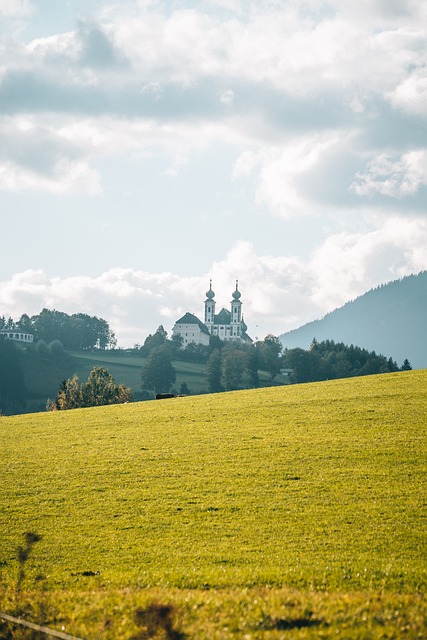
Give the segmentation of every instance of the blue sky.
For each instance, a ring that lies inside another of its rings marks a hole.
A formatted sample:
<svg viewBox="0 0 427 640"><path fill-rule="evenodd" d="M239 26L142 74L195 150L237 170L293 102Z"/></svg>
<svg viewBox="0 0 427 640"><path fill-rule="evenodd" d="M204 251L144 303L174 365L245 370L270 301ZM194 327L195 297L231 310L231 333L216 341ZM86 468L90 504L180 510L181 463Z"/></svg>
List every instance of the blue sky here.
<svg viewBox="0 0 427 640"><path fill-rule="evenodd" d="M68 312L85 312L107 318L123 347L142 341L162 323L169 333L176 319L188 310L202 317L204 295L212 278L218 306L228 306L238 277L248 331L253 338L283 332L321 316L374 286L427 268L427 6L415 0L281 0L104 1L0 0L0 314L18 319L22 313L37 314L44 306Z"/></svg>

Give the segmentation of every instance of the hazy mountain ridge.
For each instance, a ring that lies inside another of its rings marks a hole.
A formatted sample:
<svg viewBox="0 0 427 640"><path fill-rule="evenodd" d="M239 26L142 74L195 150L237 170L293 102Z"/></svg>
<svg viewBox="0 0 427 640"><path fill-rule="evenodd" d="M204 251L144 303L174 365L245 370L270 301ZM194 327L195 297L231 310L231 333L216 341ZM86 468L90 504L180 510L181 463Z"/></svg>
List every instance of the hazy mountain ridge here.
<svg viewBox="0 0 427 640"><path fill-rule="evenodd" d="M297 329L280 335L280 339L284 347L291 348L300 347L307 349L314 337L319 341L328 339L365 348L392 358L400 365L406 357L414 368L427 368L427 270L380 286L349 302L318 320L308 323Z"/></svg>

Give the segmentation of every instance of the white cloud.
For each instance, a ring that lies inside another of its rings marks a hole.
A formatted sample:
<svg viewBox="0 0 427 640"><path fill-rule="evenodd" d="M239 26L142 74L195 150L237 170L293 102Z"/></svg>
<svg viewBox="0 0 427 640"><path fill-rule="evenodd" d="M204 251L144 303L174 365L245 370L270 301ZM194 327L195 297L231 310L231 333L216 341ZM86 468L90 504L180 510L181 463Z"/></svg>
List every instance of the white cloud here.
<svg viewBox="0 0 427 640"><path fill-rule="evenodd" d="M388 101L392 108L420 118L427 113L425 75L427 31L421 19L425 12L416 2L360 2L340 1L293 3L240 3L231 0L201 3L197 9L164 9L161 3L143 2L105 7L100 22L81 23L75 30L35 39L26 45L16 42L5 49L6 100L11 99L11 109L29 112L35 98L38 122L47 129L47 121L55 121L57 141L79 143L81 158L65 156L80 176L75 182L91 193L99 191L101 180L91 166L93 154L124 154L165 144L166 172L177 175L192 149L220 142L235 144L241 154L233 175L253 175L257 202L285 218L312 211L319 203L319 191L310 192L310 183L325 167L324 157L335 157L334 167L346 161L352 141L358 139L359 148L351 149L360 159L407 154L408 148L370 148L373 127L384 118L384 101ZM10 165L3 166L5 188L28 188L32 178L18 179ZM364 172L359 170L341 189L363 182ZM52 191L52 180L39 180L39 187ZM247 150L258 159L249 172ZM322 174L323 182L334 182L333 172ZM215 14L215 7L232 10L231 14ZM359 186L352 191L361 195L368 187ZM335 206L343 206L341 193ZM326 207L334 207L332 194ZM69 193L71 186L63 185L63 190Z"/></svg>
<svg viewBox="0 0 427 640"><path fill-rule="evenodd" d="M28 16L33 12L33 8L32 3L28 0L0 0L0 14L9 17L17 17Z"/></svg>
<svg viewBox="0 0 427 640"><path fill-rule="evenodd" d="M81 194L95 195L102 192L101 182L99 173L91 169L84 161L72 161L65 159L58 159L49 175L43 175L29 168L18 165L12 162L0 162L0 190L12 192L19 192L27 190L48 192L54 194Z"/></svg>
<svg viewBox="0 0 427 640"><path fill-rule="evenodd" d="M15 117L0 117L0 191L18 192L29 190L43 191L55 194L82 194L95 195L102 191L100 174L90 166L85 157L85 150L77 139L67 139L54 125L55 118L47 118L45 123L31 116L17 116Z"/></svg>
<svg viewBox="0 0 427 640"><path fill-rule="evenodd" d="M170 334L175 321L188 310L203 319L203 302L212 277L218 309L228 306L237 278L242 296L243 310L249 333L253 338L262 338L269 333L279 334L319 317L377 285L427 268L427 223L415 220L407 221L395 218L386 222L382 227L365 234L338 233L328 238L305 262L294 256L281 256L258 255L252 243L241 241L232 247L222 262L213 263L207 274L184 278L172 273L153 273L120 268L111 269L95 277L50 277L42 270L28 270L0 283L0 307L2 314L18 319L22 313L38 314L44 306L69 313L83 312L105 318L116 333L120 346L130 346L134 343L141 342L162 323Z"/></svg>
<svg viewBox="0 0 427 640"><path fill-rule="evenodd" d="M404 220L400 218L391 218L380 227L366 234L343 232L331 236L313 253L310 263L311 268L317 277L317 283L311 293L312 300L322 308L329 311L356 297L365 291L380 284L427 269L427 223L422 220Z"/></svg>
<svg viewBox="0 0 427 640"><path fill-rule="evenodd" d="M195 165L214 178L204 197L212 203L220 190L230 195L228 206L242 220L227 257L196 277L113 269L91 278L50 278L43 272L28 272L1 285L1 298L6 313L37 312L44 306L56 306L70 312L83 310L108 318L123 344L141 340L161 322L170 323L187 309L201 315L202 299L212 276L220 305L228 305L235 278L240 278L246 317L251 334L279 333L318 316L378 283L427 267L423 197L427 183L427 156L424 124L427 112L427 3L414 0L307 0L300 2L217 0L190 3L142 1L104 5L98 17L69 25L65 31L25 43L20 31L3 40L0 53L0 190L16 193L32 190L62 195L103 193L104 175L113 176L120 163L119 189L137 192L141 185L141 174L135 179L137 161L154 160L150 170L169 174L178 185L185 166ZM268 212L283 219L283 236L298 217L324 216L325 226L334 230L309 257L259 255L252 243L236 242L239 234L251 234L244 205L253 197L260 216ZM31 2L0 0L0 16L23 17L33 9ZM183 229L194 223L201 206L183 186ZM113 178L107 193L115 195L104 205L111 219L118 201ZM164 225L174 213L174 203L165 198ZM146 211L157 197L144 182ZM80 199L89 215L93 200ZM353 232L369 220L369 232ZM213 262L218 248L206 246Z"/></svg>
<svg viewBox="0 0 427 640"><path fill-rule="evenodd" d="M233 178L253 178L256 185L256 200L261 205L267 206L270 210L283 218L291 218L297 215L309 214L324 209L324 205L316 192L312 194L310 184L315 180L318 172L323 170L325 158L345 156L352 137L347 132L330 131L291 139L286 145L277 145L273 147L263 148L257 152L245 151L238 157L233 170ZM333 185L334 177L329 175L329 179Z"/></svg>
<svg viewBox="0 0 427 640"><path fill-rule="evenodd" d="M228 89L222 93L220 97L220 101L223 105L227 106L231 106L234 103L235 99L235 93L232 89Z"/></svg>
<svg viewBox="0 0 427 640"><path fill-rule="evenodd" d="M427 74L426 67L416 70L408 77L402 80L388 95L388 97L394 107L425 119L427 112ZM426 61L427 64L427 56Z"/></svg>
<svg viewBox="0 0 427 640"><path fill-rule="evenodd" d="M366 172L356 174L354 183L350 186L358 196L371 196L377 193L395 198L400 198L415 194L421 186L427 185L427 150L415 150L404 154L400 159L394 159L384 154L377 157L368 163Z"/></svg>

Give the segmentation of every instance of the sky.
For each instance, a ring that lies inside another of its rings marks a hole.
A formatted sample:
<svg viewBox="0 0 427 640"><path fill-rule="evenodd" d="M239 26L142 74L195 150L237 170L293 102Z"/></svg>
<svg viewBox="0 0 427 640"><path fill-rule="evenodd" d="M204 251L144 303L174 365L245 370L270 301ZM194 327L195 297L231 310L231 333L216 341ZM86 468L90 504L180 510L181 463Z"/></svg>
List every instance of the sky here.
<svg viewBox="0 0 427 640"><path fill-rule="evenodd" d="M238 278L245 321L253 340L283 333L321 316L378 285L427 269L427 3L416 0L277 0L0 0L0 314L18 320L22 314L36 315L45 307L71 313L86 313L107 319L122 348L140 344L162 324L170 336L175 321L189 310L203 320L203 304L211 278L218 309L228 307Z"/></svg>

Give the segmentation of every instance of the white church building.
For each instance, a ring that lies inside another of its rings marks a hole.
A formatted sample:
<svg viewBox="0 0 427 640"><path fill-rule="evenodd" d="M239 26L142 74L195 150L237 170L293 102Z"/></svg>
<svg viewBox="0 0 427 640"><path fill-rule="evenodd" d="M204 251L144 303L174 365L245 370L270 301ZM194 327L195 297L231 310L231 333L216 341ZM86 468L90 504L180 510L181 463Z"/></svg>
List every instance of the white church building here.
<svg viewBox="0 0 427 640"><path fill-rule="evenodd" d="M244 321L242 313L242 309L241 294L238 289L238 281L236 281L236 288L232 295L232 298L230 310L224 308L216 315L216 307L215 294L212 288L212 280L209 289L206 294L206 299L204 303L204 323L193 314L189 312L176 321L172 331L174 335L178 334L182 337L184 349L189 343L209 345L210 336L217 336L224 341L231 341L249 344L253 342L246 332L247 326Z"/></svg>

